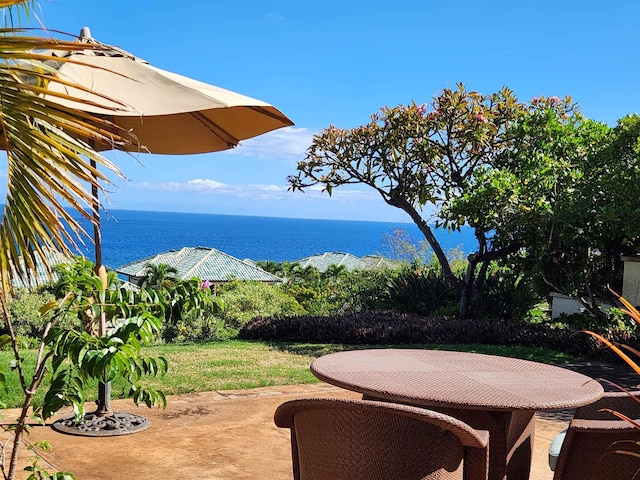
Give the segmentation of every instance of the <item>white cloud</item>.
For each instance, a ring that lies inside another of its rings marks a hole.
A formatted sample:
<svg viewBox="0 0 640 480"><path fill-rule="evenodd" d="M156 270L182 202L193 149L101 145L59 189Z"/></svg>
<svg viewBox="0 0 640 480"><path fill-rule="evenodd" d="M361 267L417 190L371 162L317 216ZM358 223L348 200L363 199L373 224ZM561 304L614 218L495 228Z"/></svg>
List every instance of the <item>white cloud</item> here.
<svg viewBox="0 0 640 480"><path fill-rule="evenodd" d="M171 192L191 192L201 194L208 194L237 197L241 198L264 199L278 199L283 197L287 190L287 187L275 185L229 185L210 179L194 179L182 182L161 182L157 183L149 182L144 182L132 183L130 186L138 189Z"/></svg>
<svg viewBox="0 0 640 480"><path fill-rule="evenodd" d="M364 202L381 201L379 195L373 191L335 188L331 196L322 191L322 187L318 185L306 189L304 193L288 191L288 186L269 184L230 185L211 179L193 179L182 182L138 182L131 183L130 187L143 190L171 192L190 192L200 194L225 196L261 200L278 200L287 199L303 201L330 201L342 203L349 202Z"/></svg>
<svg viewBox="0 0 640 480"><path fill-rule="evenodd" d="M382 201L380 195L373 190L361 190L345 188L334 188L330 197L327 192L323 191L323 186L319 185L315 185L305 189L305 193L299 193L299 195L304 195L313 199L329 199L335 201L342 202L367 201L365 202L378 201Z"/></svg>
<svg viewBox="0 0 640 480"><path fill-rule="evenodd" d="M208 179L195 179L184 182L188 190L195 191L210 191L219 189L223 189L227 186L223 183L214 180ZM181 188L181 184L176 181L178 188Z"/></svg>
<svg viewBox="0 0 640 480"><path fill-rule="evenodd" d="M299 161L303 159L307 149L311 144L314 133L306 128L286 127L244 141L237 147L227 152L248 156L263 158L270 158L277 157Z"/></svg>

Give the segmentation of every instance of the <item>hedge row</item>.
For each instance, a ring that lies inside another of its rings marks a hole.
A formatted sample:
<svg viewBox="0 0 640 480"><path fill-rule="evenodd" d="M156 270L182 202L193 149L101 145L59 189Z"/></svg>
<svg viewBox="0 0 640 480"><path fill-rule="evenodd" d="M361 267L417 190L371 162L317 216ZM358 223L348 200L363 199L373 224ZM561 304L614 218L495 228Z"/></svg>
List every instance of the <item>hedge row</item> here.
<svg viewBox="0 0 640 480"><path fill-rule="evenodd" d="M395 344L430 344L475 343L492 345L545 347L572 354L596 355L602 347L587 334L576 334L575 330L551 324L519 322L490 319L468 320L445 317L421 317L416 315L396 312L363 312L326 316L300 316L258 317L247 323L239 333L239 338L251 340L290 342L382 345ZM633 342L628 338L617 338L628 344Z"/></svg>

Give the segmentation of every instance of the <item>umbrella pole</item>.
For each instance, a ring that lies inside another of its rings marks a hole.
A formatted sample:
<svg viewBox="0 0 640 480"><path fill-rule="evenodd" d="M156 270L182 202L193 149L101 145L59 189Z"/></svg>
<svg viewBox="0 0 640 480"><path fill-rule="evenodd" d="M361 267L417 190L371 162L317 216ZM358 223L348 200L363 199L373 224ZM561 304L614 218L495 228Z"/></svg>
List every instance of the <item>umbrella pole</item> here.
<svg viewBox="0 0 640 480"><path fill-rule="evenodd" d="M115 436L133 433L144 430L149 427L150 423L148 419L134 414L112 412L110 404L111 390L111 382L99 382L97 408L95 412L86 414L80 422L76 422L74 417L58 420L51 425L53 429L62 433L86 436ZM97 175L92 175L92 215L94 222L95 270L102 282L102 286L105 291L108 287L107 273L102 261L102 248L100 222L100 215L99 188ZM107 334L106 314L104 310L104 304L100 306L99 335L102 336ZM97 168L95 160L91 160L91 165L95 172ZM109 369L105 368L103 380L107 378Z"/></svg>
<svg viewBox="0 0 640 480"><path fill-rule="evenodd" d="M95 263L94 267L97 275L102 279L104 289L108 288L106 277L106 270L103 264L102 253L102 249L99 202L98 180L94 175L92 185L92 206L95 256ZM95 413L98 415L108 415L111 411L110 407L111 387L110 382L99 382L98 387L98 392L97 409ZM100 309L99 330L99 335L102 336L106 334L106 315L102 305ZM91 160L91 165L94 169L98 167L95 160Z"/></svg>

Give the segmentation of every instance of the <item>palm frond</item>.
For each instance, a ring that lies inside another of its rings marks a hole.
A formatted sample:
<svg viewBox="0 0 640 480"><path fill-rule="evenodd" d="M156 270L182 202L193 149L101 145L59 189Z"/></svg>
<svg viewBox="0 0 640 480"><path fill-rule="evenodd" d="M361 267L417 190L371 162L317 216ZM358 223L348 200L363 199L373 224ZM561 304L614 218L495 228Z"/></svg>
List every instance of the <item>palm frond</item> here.
<svg viewBox="0 0 640 480"><path fill-rule="evenodd" d="M48 249L68 253L77 246L76 241L88 235L75 218L74 211L93 223L92 209L101 207L99 200L92 195L92 185L103 191L109 180L103 169L122 176L117 166L101 155L91 146L102 145L102 149L119 147L135 141L128 134L106 119L56 103L54 95L43 98L48 82L59 82L87 92L85 87L77 86L58 76L51 65L62 60L59 53L80 48L91 49L95 46L43 37L38 37L19 29L3 28L0 32L0 147L7 151L8 176L7 195L0 225L0 262L1 286L3 293L11 290L12 280L15 275L28 280L36 268L36 257L46 262ZM17 1L4 2L0 1L0 7L26 3ZM74 102L79 105L92 103L75 97Z"/></svg>

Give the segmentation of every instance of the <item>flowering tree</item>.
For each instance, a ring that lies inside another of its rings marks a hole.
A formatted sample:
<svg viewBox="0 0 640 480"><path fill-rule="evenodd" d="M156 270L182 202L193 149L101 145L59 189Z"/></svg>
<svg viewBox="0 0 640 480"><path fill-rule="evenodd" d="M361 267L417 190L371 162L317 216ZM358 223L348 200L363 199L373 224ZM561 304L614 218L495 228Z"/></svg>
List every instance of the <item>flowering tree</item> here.
<svg viewBox="0 0 640 480"><path fill-rule="evenodd" d="M289 177L290 189L298 191L319 183L329 195L339 185L360 183L374 188L388 204L405 211L421 230L442 267L443 276L461 295L459 314L465 317L469 312L473 296L484 284L490 262L498 260L521 272L542 280L540 293L552 289L572 295L599 292L609 282L615 285L620 276L620 255L636 254L640 248L640 224L637 220L637 199L640 195L640 119L637 115L624 117L613 130L603 123L584 118L570 97L539 97L526 104L519 103L509 89L487 95L467 91L461 83L456 89L446 89L435 98L430 108L415 104L381 109L369 124L351 129L341 129L331 126L315 137L304 161L298 163L298 175ZM445 254L435 237L433 228L458 229L465 225L472 228L479 245L477 251L469 255L466 272L460 278L455 275ZM428 204L436 208L431 217L424 215Z"/></svg>
<svg viewBox="0 0 640 480"><path fill-rule="evenodd" d="M332 126L315 136L304 160L297 165L298 174L289 177L290 189L301 191L310 186L320 184L330 196L335 187L348 184L364 184L376 190L388 204L406 212L422 232L442 267L443 276L461 293L460 314L467 315L474 290L481 283L489 262L506 256L519 248L520 244L499 245L491 243L492 227L486 224L474 225L475 236L479 243L479 249L468 257L468 269L461 279L453 273L446 254L435 237L433 228L457 229L469 223L469 219L459 214L453 207L453 202L470 194L474 189L477 172L492 166L500 154L511 147L511 137L507 134L509 126L526 110L509 89L486 95L467 90L460 83L456 89L446 89L434 99L431 107L415 104L381 109L368 124L351 129L342 129ZM438 207L432 218L426 216L424 208L428 203Z"/></svg>

